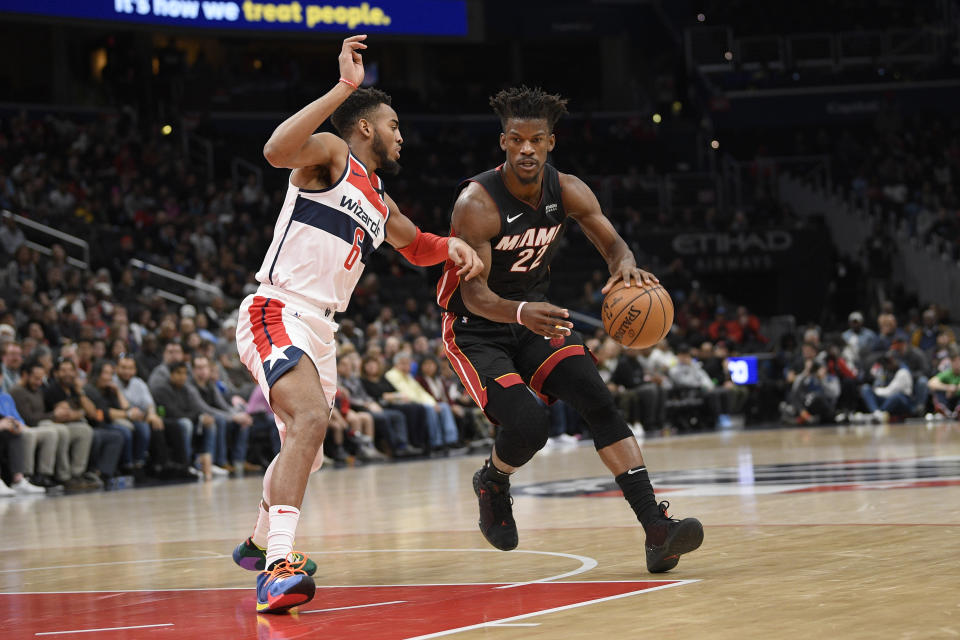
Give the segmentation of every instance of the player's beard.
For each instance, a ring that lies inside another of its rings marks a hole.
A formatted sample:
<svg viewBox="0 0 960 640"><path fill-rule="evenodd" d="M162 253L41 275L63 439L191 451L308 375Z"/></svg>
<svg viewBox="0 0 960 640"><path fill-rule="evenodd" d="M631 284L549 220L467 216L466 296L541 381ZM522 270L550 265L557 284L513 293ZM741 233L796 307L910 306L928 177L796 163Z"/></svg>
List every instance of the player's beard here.
<svg viewBox="0 0 960 640"><path fill-rule="evenodd" d="M390 175L397 175L401 169L401 165L395 160L389 157L386 146L378 131L374 131L374 135L372 143L372 150L377 158L379 167L378 170Z"/></svg>
<svg viewBox="0 0 960 640"><path fill-rule="evenodd" d="M513 172L518 181L522 184L534 184L539 183L542 177L543 171L543 165L541 165L538 170L535 174L528 178L523 176L515 166Z"/></svg>

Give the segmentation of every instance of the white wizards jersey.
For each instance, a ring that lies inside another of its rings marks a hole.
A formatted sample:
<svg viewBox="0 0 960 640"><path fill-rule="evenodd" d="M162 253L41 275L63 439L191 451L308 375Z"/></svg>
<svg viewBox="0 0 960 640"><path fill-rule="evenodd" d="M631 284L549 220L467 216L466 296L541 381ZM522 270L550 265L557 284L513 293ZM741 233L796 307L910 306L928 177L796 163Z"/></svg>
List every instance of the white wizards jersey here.
<svg viewBox="0 0 960 640"><path fill-rule="evenodd" d="M385 228L389 213L381 179L370 171L350 152L344 172L333 186L322 190L301 189L290 183L280 214L276 223L272 242L256 278L262 284L281 289L307 299L318 307L342 311L346 309L352 293L360 278L368 257L385 239Z"/></svg>

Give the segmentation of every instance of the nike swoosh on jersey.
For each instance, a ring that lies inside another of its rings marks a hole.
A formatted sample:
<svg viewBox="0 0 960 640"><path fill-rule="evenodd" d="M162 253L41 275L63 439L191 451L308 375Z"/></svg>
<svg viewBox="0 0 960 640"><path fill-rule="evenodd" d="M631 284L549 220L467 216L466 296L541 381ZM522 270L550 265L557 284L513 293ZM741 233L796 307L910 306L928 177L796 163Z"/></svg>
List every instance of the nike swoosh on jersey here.
<svg viewBox="0 0 960 640"><path fill-rule="evenodd" d="M521 213L517 214L514 216L508 216L507 219L507 223L511 223L523 215L522 211Z"/></svg>

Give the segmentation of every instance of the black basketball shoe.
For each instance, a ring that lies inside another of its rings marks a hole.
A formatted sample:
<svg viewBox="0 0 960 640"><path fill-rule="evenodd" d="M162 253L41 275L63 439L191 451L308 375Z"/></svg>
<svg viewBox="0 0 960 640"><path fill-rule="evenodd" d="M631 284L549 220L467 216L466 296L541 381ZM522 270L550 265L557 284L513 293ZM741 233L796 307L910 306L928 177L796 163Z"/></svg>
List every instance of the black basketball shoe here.
<svg viewBox="0 0 960 640"><path fill-rule="evenodd" d="M647 569L651 573L661 573L673 569L678 563L680 555L695 550L703 543L703 527L699 520L692 518L687 518L680 520L668 516L669 501L662 501L658 505L663 515L662 525L655 525L647 531L646 554Z"/></svg>
<svg viewBox="0 0 960 640"><path fill-rule="evenodd" d="M509 491L510 487L508 482L504 484L483 480L484 473L489 463L489 459L481 469L476 472L473 478L473 487L478 498L480 518L478 524L483 535L491 545L501 550L507 551L516 548L518 544L518 532L512 513L512 505L513 501Z"/></svg>

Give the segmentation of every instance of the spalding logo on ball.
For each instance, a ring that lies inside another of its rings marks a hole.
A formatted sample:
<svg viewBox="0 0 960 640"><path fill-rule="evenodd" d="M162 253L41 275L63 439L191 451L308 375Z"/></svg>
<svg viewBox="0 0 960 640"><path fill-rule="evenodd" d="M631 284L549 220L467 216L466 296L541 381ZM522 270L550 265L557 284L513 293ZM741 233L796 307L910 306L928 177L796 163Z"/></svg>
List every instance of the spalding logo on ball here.
<svg viewBox="0 0 960 640"><path fill-rule="evenodd" d="M673 323L674 309L671 297L662 285L658 284L647 285L635 283L629 287L624 286L623 282L619 282L605 297L602 308L602 319L605 330L618 343L629 348L646 348L656 344L665 338Z"/></svg>

